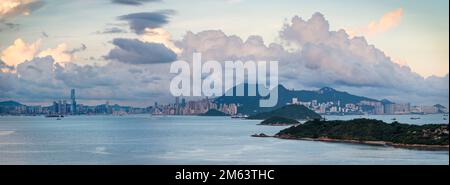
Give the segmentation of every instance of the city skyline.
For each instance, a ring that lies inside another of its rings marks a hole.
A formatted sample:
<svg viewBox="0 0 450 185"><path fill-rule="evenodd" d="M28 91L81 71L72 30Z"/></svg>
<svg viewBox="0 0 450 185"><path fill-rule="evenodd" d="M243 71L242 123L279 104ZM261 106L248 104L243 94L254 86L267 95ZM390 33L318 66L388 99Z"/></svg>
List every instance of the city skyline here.
<svg viewBox="0 0 450 185"><path fill-rule="evenodd" d="M185 97L174 97L174 102L167 104L161 104L156 101L151 105L143 107L135 107L127 105L120 105L116 103L110 103L107 99L104 104L92 105L78 104L76 98L75 89L70 89L70 101L64 98L55 100L49 105L19 105L13 100L2 102L7 104L0 106L0 115L45 115L49 116L70 115L110 114L115 115L138 114L167 115L198 115L203 114L212 109L218 110L231 116L242 115L249 116L243 110L247 106L243 102L231 103L222 103L212 96L211 98L205 97L186 101ZM365 99L355 103L343 103L349 100L340 99L333 101L319 101L320 98L306 101L298 96L294 97L289 101L281 104L281 106L290 105L302 105L319 114L330 115L359 115L363 114L380 115L426 114L448 113L448 108L439 104L429 105L413 105L409 102L405 103L392 102L386 99L377 100L362 96L350 95ZM325 87L315 91L320 94L335 93L347 93L337 91L329 87Z"/></svg>
<svg viewBox="0 0 450 185"><path fill-rule="evenodd" d="M328 86L355 94L360 94L379 99L385 98L397 102L409 102L422 105L442 104L448 106L449 79L448 72L448 1L383 1L379 2L347 0L342 2L328 1L313 2L288 0L279 2L244 0L237 1L219 0L196 0L192 3L168 0L160 1L144 1L133 4L109 0L89 1L19 0L5 0L0 9L0 100L16 100L29 104L40 104L56 99L72 88L89 104L98 104L107 100L114 102L136 106L145 106L156 100L167 103L172 102L174 97L170 96L168 84L172 77L169 73L170 63L175 60L192 61L193 51L201 52L206 60L280 60L280 83L289 88L310 90ZM200 5L208 6L208 10L202 10Z"/></svg>

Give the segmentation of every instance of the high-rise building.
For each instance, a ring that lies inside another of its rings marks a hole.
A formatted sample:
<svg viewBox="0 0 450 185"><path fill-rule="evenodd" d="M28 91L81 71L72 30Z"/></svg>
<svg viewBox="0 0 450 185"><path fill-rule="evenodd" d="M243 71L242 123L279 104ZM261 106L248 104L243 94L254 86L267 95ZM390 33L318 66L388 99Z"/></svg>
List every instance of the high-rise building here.
<svg viewBox="0 0 450 185"><path fill-rule="evenodd" d="M54 114L59 113L59 106L58 102L54 101L53 104L53 113L56 113Z"/></svg>
<svg viewBox="0 0 450 185"><path fill-rule="evenodd" d="M179 97L176 97L175 100L175 107L174 105L175 111L175 115L179 115L179 111L180 113L179 109L180 110Z"/></svg>
<svg viewBox="0 0 450 185"><path fill-rule="evenodd" d="M394 114L395 108L395 104L391 103L387 104L385 104L384 107L384 114L386 114L390 115Z"/></svg>
<svg viewBox="0 0 450 185"><path fill-rule="evenodd" d="M77 106L76 102L75 98L76 100L75 93L75 89L71 89L71 108L70 112L73 114L77 114Z"/></svg>

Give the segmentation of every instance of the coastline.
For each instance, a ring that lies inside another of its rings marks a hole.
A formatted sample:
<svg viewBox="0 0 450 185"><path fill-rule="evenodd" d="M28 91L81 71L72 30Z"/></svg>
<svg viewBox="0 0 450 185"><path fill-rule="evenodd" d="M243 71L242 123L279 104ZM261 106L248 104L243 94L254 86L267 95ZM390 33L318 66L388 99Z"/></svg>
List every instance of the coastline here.
<svg viewBox="0 0 450 185"><path fill-rule="evenodd" d="M282 135L277 135L271 136L267 135L255 134L256 135L252 135L252 137L271 137L281 139L298 140L311 141L328 142L337 143L358 144L377 146L381 146L398 148L409 149L418 150L439 151L448 151L449 149L449 145L435 145L413 144L407 144L397 143L382 141L366 141L354 140L338 139L334 139L326 137L312 138L300 138L290 135L286 134Z"/></svg>

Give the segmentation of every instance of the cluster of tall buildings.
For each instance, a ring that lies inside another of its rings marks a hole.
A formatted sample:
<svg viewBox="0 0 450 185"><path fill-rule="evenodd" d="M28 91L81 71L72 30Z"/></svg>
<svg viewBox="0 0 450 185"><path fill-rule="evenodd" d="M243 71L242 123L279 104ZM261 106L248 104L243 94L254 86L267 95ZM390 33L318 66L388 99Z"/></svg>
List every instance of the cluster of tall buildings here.
<svg viewBox="0 0 450 185"><path fill-rule="evenodd" d="M204 113L211 109L215 109L223 112L230 115L236 115L238 111L238 107L235 103L229 104L218 104L211 100L207 98L195 101L187 101L183 98L182 98L176 97L174 104L160 105L156 102L152 109L152 114L157 115L196 115Z"/></svg>
<svg viewBox="0 0 450 185"><path fill-rule="evenodd" d="M92 106L83 105L77 103L76 98L75 89L71 89L70 94L70 100L64 99L53 101L52 105L48 106L31 106L23 105L17 102L11 101L4 103L0 107L0 115L37 115L41 114L48 115L71 115L94 114L110 114L115 115L136 114L149 113L155 115L196 115L204 113L212 109L218 110L230 115L237 115L239 105L234 103L226 104L220 104L211 99L206 98L199 100L194 100L188 101L184 98L176 97L174 103L170 104L160 105L156 102L153 106L142 108L128 106L110 105L108 101L104 104ZM363 100L357 103L346 103L344 104L339 101L319 102L318 100L302 101L298 98L293 98L289 104L298 104L303 105L320 114L335 114L339 115L348 114L371 114L380 115L384 114L388 115L401 114L425 114L448 113L448 109L441 105L428 106L420 105L413 106L409 103L400 104L387 101Z"/></svg>
<svg viewBox="0 0 450 185"><path fill-rule="evenodd" d="M404 114L425 114L446 113L448 112L447 108L440 106L413 106L409 103L402 104L390 102L386 103L378 101L363 100L356 104L352 103L341 104L341 101L329 102L318 102L317 100L307 101L302 102L297 98L292 98L291 104L298 104L303 105L316 112L320 114L371 114L380 115L387 114L385 115Z"/></svg>
<svg viewBox="0 0 450 185"><path fill-rule="evenodd" d="M62 115L72 114L73 115L78 113L77 108L75 93L75 89L71 89L70 99L71 99L70 103L67 102L67 100L64 100L54 101L50 112L49 113L49 114Z"/></svg>

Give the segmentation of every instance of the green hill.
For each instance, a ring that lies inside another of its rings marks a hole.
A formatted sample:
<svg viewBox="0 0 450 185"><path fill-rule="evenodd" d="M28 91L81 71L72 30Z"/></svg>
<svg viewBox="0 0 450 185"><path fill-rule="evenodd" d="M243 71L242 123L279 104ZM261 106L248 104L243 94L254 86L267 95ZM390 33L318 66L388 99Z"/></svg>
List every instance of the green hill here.
<svg viewBox="0 0 450 185"><path fill-rule="evenodd" d="M390 124L379 120L369 119L355 119L346 121L339 120L329 121L313 120L300 125L291 127L280 131L276 136L282 138L314 138L312 139L324 138L342 140L371 141L378 141L391 142L395 144L438 145L449 145L449 128L448 124L437 124L415 125L403 124L396 122Z"/></svg>
<svg viewBox="0 0 450 185"><path fill-rule="evenodd" d="M372 101L379 101L374 99L362 96L354 95L343 91L339 91L329 87L325 87L317 90L300 90L286 89L283 85L279 85L275 88L278 88L278 103L273 107L260 107L259 104L260 99L267 97L261 97L257 92L257 96L249 96L248 91L249 87L254 87L252 88L258 89L258 84L250 84L244 83L236 86L229 90L229 92L233 92L234 95L239 87L244 89L244 96L226 96L224 95L219 97L214 100L216 104L227 104L234 103L239 105L238 109L238 113L249 115L265 112L271 111L280 108L284 106L288 103L292 103L292 98L297 98L302 101L309 102L315 100L319 103L333 102L337 102L339 101L342 106L348 103L356 104L363 100Z"/></svg>
<svg viewBox="0 0 450 185"><path fill-rule="evenodd" d="M313 111L302 105L288 105L272 111L266 112L265 112L249 116L247 119L266 119L275 116L293 119L299 120L312 119L319 119L322 117L321 116Z"/></svg>
<svg viewBox="0 0 450 185"><path fill-rule="evenodd" d="M7 107L12 107L20 106L24 105L18 102L14 101L9 100L11 101L6 101L0 102L0 106Z"/></svg>
<svg viewBox="0 0 450 185"><path fill-rule="evenodd" d="M261 122L260 125L290 125L300 123L296 120L278 116L273 116Z"/></svg>

